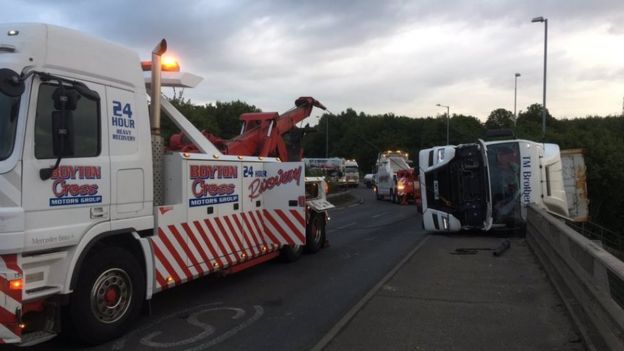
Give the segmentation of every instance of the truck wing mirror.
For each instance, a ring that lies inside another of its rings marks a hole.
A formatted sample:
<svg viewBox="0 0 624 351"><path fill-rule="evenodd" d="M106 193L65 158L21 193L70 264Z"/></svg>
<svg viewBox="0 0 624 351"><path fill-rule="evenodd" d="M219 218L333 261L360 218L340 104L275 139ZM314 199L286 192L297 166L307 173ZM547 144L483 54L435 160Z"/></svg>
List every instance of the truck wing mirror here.
<svg viewBox="0 0 624 351"><path fill-rule="evenodd" d="M73 115L71 111L53 111L52 113L53 151L54 155L58 157L73 156L73 135L72 131L73 121Z"/></svg>
<svg viewBox="0 0 624 351"><path fill-rule="evenodd" d="M81 97L76 90L61 85L53 92L52 98L54 102L54 106L55 110L64 111L74 111L77 106L77 102Z"/></svg>
<svg viewBox="0 0 624 351"><path fill-rule="evenodd" d="M99 101L100 99L99 94L96 92L88 88L87 86L80 82L75 82L73 86L74 89L82 96L89 100L94 101Z"/></svg>
<svg viewBox="0 0 624 351"><path fill-rule="evenodd" d="M53 153L57 158L55 164L51 167L40 169L40 179L45 180L50 178L54 170L57 169L63 157L73 155L73 134L71 130L73 125L73 116L72 112L77 108L77 102L81 96L76 90L63 86L60 82L59 86L54 92L52 96L54 103L55 111L52 112L52 129Z"/></svg>
<svg viewBox="0 0 624 351"><path fill-rule="evenodd" d="M10 97L18 97L22 95L24 91L25 87L23 80L21 80L19 74L10 69L4 68L0 70L0 92Z"/></svg>
<svg viewBox="0 0 624 351"><path fill-rule="evenodd" d="M53 152L57 159L54 165L50 167L40 169L40 180L46 180L50 178L54 170L58 168L60 162L64 156L72 156L74 152L73 138L73 134L71 131L73 124L73 116L71 111L52 111L52 130Z"/></svg>

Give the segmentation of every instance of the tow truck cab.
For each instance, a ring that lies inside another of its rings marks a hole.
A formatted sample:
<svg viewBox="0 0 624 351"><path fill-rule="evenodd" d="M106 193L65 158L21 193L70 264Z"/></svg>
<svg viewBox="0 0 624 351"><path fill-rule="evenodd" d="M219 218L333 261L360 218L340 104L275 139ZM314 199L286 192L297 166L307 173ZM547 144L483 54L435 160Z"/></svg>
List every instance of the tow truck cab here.
<svg viewBox="0 0 624 351"><path fill-rule="evenodd" d="M421 150L419 154L421 192L423 211L423 225L426 230L440 232L453 232L465 229L489 230L493 228L520 228L526 220L526 207L531 203L535 203L551 211L564 216L568 214L562 175L562 165L558 146L554 144L545 144L524 140L504 140L437 147Z"/></svg>

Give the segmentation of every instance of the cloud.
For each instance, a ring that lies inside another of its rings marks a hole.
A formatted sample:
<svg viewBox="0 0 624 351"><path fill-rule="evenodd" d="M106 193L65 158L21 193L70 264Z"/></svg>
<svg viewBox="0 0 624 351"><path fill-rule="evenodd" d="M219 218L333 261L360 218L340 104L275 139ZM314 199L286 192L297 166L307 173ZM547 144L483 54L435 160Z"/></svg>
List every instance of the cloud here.
<svg viewBox="0 0 624 351"><path fill-rule="evenodd" d="M314 95L336 112L350 107L370 113L392 112L412 116L425 116L439 113L436 103L452 105L455 112L475 115L485 120L491 110L501 107L512 110L514 73L519 71L518 109L541 100L543 45L543 24L530 23L531 17L542 16L549 18L549 108L553 114L566 116L613 113L619 109L621 90L620 60L624 52L618 48L624 36L622 29L624 2L617 0L594 1L576 0L534 0L522 1L484 0L356 1L328 0L310 1L278 0L269 2L216 0L187 2L176 2L157 0L147 2L109 1L24 1L9 0L0 16L0 21L41 21L70 27L131 47L145 58L160 38L167 38L171 50L181 58L182 68L201 75L206 79L195 91L184 92L196 102L240 99L266 110L286 110L299 95ZM585 105L568 102L565 95L573 90L576 101L585 101ZM593 89L570 89L589 86Z"/></svg>

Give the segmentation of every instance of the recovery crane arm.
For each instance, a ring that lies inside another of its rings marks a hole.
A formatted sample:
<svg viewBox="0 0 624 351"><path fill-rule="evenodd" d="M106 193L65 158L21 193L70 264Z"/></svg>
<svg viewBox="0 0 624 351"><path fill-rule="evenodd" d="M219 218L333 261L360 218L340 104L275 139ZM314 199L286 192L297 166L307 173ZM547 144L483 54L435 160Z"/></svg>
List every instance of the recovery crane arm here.
<svg viewBox="0 0 624 351"><path fill-rule="evenodd" d="M289 132L297 134L296 124L309 116L314 108L327 109L318 101L311 97L300 97L294 102L296 107L280 115L276 112L244 113L240 118L243 123L241 134L231 139L223 139L205 131L201 132L224 154L247 156L278 157L283 161L289 161L288 152L283 136ZM196 152L197 148L184 137L183 133L177 133L170 138L169 148L175 151ZM301 131L295 138L301 138ZM301 157L300 153L297 158Z"/></svg>

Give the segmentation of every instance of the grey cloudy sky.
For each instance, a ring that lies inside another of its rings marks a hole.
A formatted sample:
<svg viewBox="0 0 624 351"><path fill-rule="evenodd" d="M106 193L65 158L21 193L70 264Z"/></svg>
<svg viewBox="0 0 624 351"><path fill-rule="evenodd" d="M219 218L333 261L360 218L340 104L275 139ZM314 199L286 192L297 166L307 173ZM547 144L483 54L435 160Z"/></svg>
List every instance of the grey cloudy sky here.
<svg viewBox="0 0 624 351"><path fill-rule="evenodd" d="M486 0L350 1L332 0L298 1L291 0L261 1L212 0L198 1L136 1L4 0L0 22L43 22L74 28L135 49L145 59L160 38L167 38L170 50L179 58L182 68L205 78L199 87L184 94L195 102L228 101L239 99L265 110L283 111L291 107L298 96L314 96L336 113L349 107L369 113L392 113L416 117L433 116L444 112L435 104L451 105L451 113L473 114L484 121L492 110L500 107L513 110L514 72L522 73L518 83L518 110L542 101L543 44L544 24L530 22L532 17L543 16L549 18L547 107L556 118L592 115L621 114L624 94L624 0Z"/></svg>

